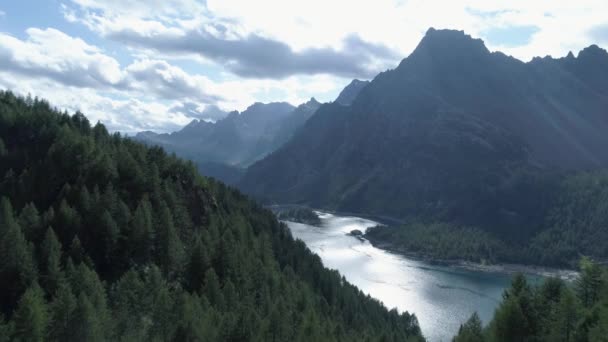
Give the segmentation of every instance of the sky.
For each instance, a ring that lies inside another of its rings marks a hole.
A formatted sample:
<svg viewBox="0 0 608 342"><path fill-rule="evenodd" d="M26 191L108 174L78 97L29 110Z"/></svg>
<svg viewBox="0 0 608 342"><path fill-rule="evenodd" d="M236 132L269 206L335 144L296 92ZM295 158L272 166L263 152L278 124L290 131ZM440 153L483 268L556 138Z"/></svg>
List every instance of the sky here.
<svg viewBox="0 0 608 342"><path fill-rule="evenodd" d="M144 0L2 0L0 4L0 88L20 94L42 97L61 110L84 112L93 123L100 121L113 131L132 133L144 130L163 132L175 131L194 119L217 120L224 115L222 111L243 110L255 102L285 101L297 106L313 97L322 102L332 101L352 79L372 79L377 73L394 67L413 50L429 28L463 30L474 37L483 39L490 50L503 52L526 62L535 56L561 57L593 44L608 48L608 0L559 1L555 0L372 0Z"/></svg>

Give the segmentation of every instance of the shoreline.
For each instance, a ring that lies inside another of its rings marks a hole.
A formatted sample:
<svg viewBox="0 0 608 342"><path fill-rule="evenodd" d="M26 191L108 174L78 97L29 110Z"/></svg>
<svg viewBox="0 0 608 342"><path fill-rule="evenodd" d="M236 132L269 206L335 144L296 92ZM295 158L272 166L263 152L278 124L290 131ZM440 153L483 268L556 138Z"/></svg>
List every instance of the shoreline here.
<svg viewBox="0 0 608 342"><path fill-rule="evenodd" d="M529 275L539 276L547 278L554 277L570 282L575 280L578 276L579 272L575 270L536 265L517 264L509 263L486 264L460 259L439 259L418 253L404 250L398 248L392 247L390 243L374 242L366 238L364 239L375 247L394 254L435 265L452 267L470 271L489 273L499 273L511 275L518 273Z"/></svg>
<svg viewBox="0 0 608 342"><path fill-rule="evenodd" d="M511 275L520 273L548 278L555 277L569 282L575 280L580 273L576 270L529 264L500 263L494 264L484 264L461 259L440 259L431 257L420 253L403 250L399 248L394 247L388 242L373 241L367 238L364 233L359 239L367 241L375 247L394 254L435 265L452 267L464 270L488 273L499 273ZM373 215L313 208L305 205L295 204L275 204L267 207L303 207L315 211L339 216L363 218L382 225L402 224L405 222L396 218L384 216L377 216Z"/></svg>

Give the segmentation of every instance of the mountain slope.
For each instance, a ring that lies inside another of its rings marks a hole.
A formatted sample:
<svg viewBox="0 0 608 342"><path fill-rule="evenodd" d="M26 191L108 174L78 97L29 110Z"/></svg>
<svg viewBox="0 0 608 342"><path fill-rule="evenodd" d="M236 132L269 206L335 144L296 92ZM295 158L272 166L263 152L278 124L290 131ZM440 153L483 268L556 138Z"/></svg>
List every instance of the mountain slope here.
<svg viewBox="0 0 608 342"><path fill-rule="evenodd" d="M337 272L327 270L302 242L294 241L286 227L278 222L273 215L224 185L198 175L193 165L168 155L158 147L150 148L116 134L110 135L101 123L92 127L82 113L71 116L57 112L45 101L20 99L8 92L0 92L0 280L0 296L0 337L20 341L92 341L119 340L184 341L374 341L422 340L415 316L390 311L346 282Z"/></svg>
<svg viewBox="0 0 608 342"><path fill-rule="evenodd" d="M542 222L546 206L547 186L552 173L600 168L608 165L608 121L607 52L596 47L585 49L578 56L559 59L544 58L525 63L499 53L490 53L481 41L456 31L430 29L412 54L395 69L380 74L362 90L349 108L336 103L323 105L291 141L281 149L250 167L240 184L242 190L266 200L287 203L301 203L338 210L393 216L411 220L438 220L489 228L505 236L523 238Z"/></svg>
<svg viewBox="0 0 608 342"><path fill-rule="evenodd" d="M369 84L369 81L362 81L355 79L348 85L343 89L335 101L336 102L342 105L347 106L351 105L354 100L363 88Z"/></svg>
<svg viewBox="0 0 608 342"><path fill-rule="evenodd" d="M266 136L269 128L277 125L290 115L295 108L287 103L255 103L241 113L235 112L230 113L224 118L214 123L201 120L195 120L181 130L170 134L155 134L148 132L137 134L136 139L153 144L157 144L186 158L199 162L211 162L237 166L245 164L260 153L258 144L264 139L268 139Z"/></svg>

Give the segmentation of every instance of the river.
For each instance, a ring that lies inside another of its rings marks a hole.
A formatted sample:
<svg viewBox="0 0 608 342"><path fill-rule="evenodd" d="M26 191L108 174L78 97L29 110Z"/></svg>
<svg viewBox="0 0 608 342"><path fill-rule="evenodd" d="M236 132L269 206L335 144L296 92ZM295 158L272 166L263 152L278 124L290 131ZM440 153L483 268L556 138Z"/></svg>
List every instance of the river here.
<svg viewBox="0 0 608 342"><path fill-rule="evenodd" d="M304 241L311 250L319 255L326 267L338 270L350 282L366 293L380 300L388 307L416 314L425 337L430 341L449 341L456 334L461 323L467 320L473 312L477 311L483 322L487 323L491 318L505 288L510 284L511 276L504 273L493 273L468 270L456 267L434 265L395 254L376 248L366 241L362 241L346 234L355 229L363 231L369 227L377 225L375 221L354 217L342 217L319 212L323 225L318 227L292 222L286 222L294 236Z"/></svg>

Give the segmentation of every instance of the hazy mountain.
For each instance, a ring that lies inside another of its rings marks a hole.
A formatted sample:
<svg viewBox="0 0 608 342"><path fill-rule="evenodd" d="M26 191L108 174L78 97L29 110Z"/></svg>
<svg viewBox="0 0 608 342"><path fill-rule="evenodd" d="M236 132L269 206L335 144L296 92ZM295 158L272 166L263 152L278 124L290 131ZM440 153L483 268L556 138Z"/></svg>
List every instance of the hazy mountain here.
<svg viewBox="0 0 608 342"><path fill-rule="evenodd" d="M152 132L142 132L137 134L135 138L146 143L159 145L180 156L194 161L199 167L201 172L206 175L212 176L230 183L237 179L242 167L246 166L269 153L266 141L273 141L276 128L293 114L295 107L287 103L281 102L279 103L255 103L241 113L235 111L215 122L210 122L202 120L194 120L180 131L168 134L156 134Z"/></svg>
<svg viewBox="0 0 608 342"><path fill-rule="evenodd" d="M363 88L369 84L369 81L361 81L355 78L350 84L343 89L335 101L340 104L347 106L351 105L351 104Z"/></svg>
<svg viewBox="0 0 608 342"><path fill-rule="evenodd" d="M595 45L562 59L537 58L527 64L499 52L491 53L480 39L474 39L460 31L430 29L413 53L401 62L397 68L381 73L361 91L349 107L336 102L323 105L284 147L249 168L240 185L247 192L268 200L286 203L303 203L340 210L397 216L453 220L468 224L493 225L497 222L509 229L523 222L530 222L535 203L533 187L526 187L527 175L532 173L592 169L608 165L608 53ZM518 187L531 192L524 201L520 197L523 193Z"/></svg>
<svg viewBox="0 0 608 342"><path fill-rule="evenodd" d="M257 103L251 106L241 113L235 112L227 113L224 118L215 122L200 120L194 120L179 131L168 134L159 134L148 131L141 132L136 135L135 139L151 144L159 145L173 152L182 157L190 159L196 163L203 174L223 181L228 184L234 184L244 172L244 168L274 151L288 141L292 136L314 113L322 105L316 99L312 98L307 102L295 107L287 103ZM221 110L213 106L210 110L214 113Z"/></svg>

